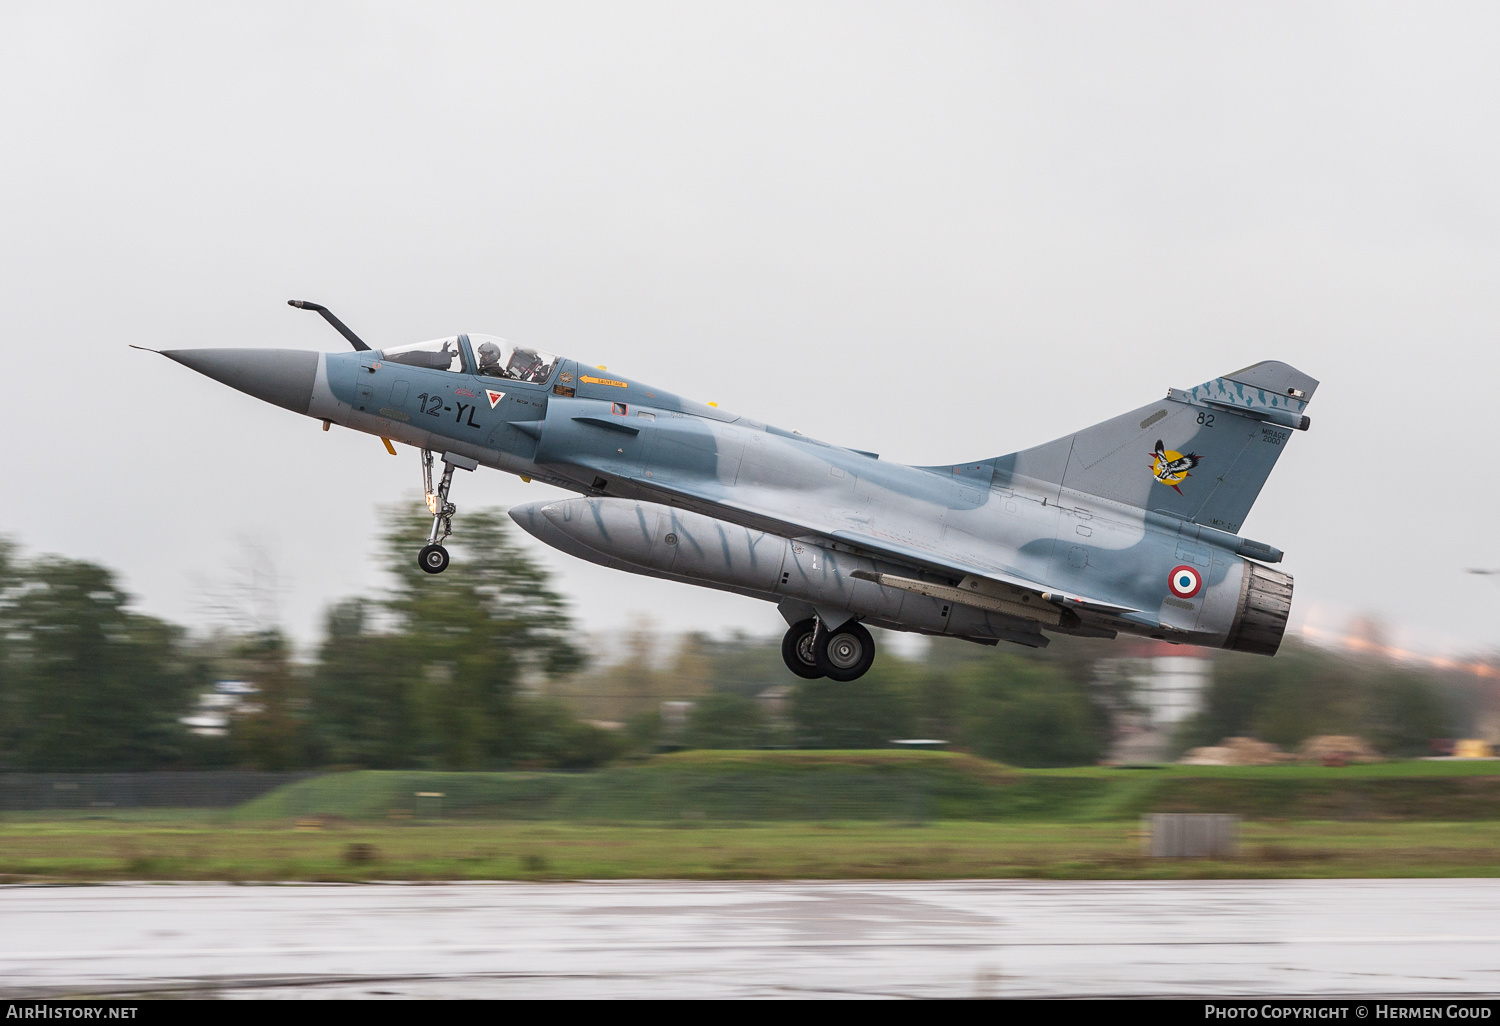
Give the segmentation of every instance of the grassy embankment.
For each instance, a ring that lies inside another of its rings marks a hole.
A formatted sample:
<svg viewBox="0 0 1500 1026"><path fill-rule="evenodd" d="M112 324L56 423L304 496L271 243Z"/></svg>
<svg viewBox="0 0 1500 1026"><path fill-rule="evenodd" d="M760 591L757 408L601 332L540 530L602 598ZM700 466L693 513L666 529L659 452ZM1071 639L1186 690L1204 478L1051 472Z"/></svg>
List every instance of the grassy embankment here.
<svg viewBox="0 0 1500 1026"><path fill-rule="evenodd" d="M9 880L204 879L259 880L682 878L1018 877L1077 878L1500 876L1500 763L1398 763L1339 768L1310 767L1017 770L962 755L894 752L693 752L591 774L343 773L305 780L226 812L147 810L109 814L13 813L0 820L0 875ZM1154 860L1141 857L1137 816L1146 811L1238 812L1246 816L1242 855L1234 860Z"/></svg>
<svg viewBox="0 0 1500 1026"><path fill-rule="evenodd" d="M876 751L698 752L660 756L646 763L586 774L385 772L329 774L285 787L234 810L237 821L329 815L355 820L393 817L629 822L693 819L743 821L856 820L1038 820L1079 822L1134 819L1144 812L1234 812L1250 818L1313 819L1500 820L1500 762L1411 762L1342 767L1168 767L1129 770L1097 767L1050 770L1020 770L962 754Z"/></svg>

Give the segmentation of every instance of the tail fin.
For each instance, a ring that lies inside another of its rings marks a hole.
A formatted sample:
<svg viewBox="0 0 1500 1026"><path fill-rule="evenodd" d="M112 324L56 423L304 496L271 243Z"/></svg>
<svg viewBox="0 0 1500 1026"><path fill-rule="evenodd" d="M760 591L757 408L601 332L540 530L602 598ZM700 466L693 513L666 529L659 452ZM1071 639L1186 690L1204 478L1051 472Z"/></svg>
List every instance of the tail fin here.
<svg viewBox="0 0 1500 1026"><path fill-rule="evenodd" d="M1293 431L1306 430L1310 423L1304 412L1319 382L1285 364L1267 360L1188 390L1170 389L1166 398L1052 442L994 460L994 484L1024 487L1024 479L1049 486L1054 495L1063 488L1095 495L1237 533Z"/></svg>

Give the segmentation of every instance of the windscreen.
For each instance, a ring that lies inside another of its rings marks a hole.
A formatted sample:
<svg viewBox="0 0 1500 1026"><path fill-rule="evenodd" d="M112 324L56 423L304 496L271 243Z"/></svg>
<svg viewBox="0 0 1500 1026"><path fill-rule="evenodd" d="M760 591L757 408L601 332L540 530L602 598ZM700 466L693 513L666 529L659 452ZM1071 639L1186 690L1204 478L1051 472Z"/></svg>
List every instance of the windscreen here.
<svg viewBox="0 0 1500 1026"><path fill-rule="evenodd" d="M457 336L427 341L384 350L380 354L382 361L416 367L459 373L463 371L461 350Z"/></svg>

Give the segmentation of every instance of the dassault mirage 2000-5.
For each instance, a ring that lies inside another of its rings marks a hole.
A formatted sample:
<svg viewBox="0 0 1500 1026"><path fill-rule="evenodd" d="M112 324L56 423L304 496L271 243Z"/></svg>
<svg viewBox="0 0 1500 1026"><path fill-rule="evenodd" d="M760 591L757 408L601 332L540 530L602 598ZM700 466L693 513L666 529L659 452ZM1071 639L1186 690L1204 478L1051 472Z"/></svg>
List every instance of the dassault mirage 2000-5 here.
<svg viewBox="0 0 1500 1026"><path fill-rule="evenodd" d="M867 625L993 644L1047 645L1046 631L1101 639L1126 634L1269 655L1278 649L1290 610L1292 578L1265 565L1281 561L1281 551L1237 533L1292 432L1310 426L1305 411L1318 382L1284 363L1265 361L1165 397L1056 441L1007 455L938 467L901 465L727 412L635 380L488 335L462 335L373 351L324 307L292 301L323 316L355 347L352 353L243 349L165 351L162 355L239 390L324 423L336 424L419 448L433 529L417 561L430 574L444 571L455 506L448 500L454 471L487 466L582 494L578 497L517 506L509 514L522 528L551 546L602 566L772 601L789 625L782 651L789 670L802 677L853 681L869 668L876 652ZM434 488L434 453L444 466Z"/></svg>

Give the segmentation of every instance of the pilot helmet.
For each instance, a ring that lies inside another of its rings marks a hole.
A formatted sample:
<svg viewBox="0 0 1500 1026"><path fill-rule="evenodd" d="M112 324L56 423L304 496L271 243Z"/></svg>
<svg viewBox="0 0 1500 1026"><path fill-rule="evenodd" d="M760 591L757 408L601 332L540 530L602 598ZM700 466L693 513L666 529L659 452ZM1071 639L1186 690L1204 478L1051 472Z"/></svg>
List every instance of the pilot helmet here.
<svg viewBox="0 0 1500 1026"><path fill-rule="evenodd" d="M484 342L478 347L479 361L482 365L498 364L500 356L500 351L498 346L491 342Z"/></svg>

